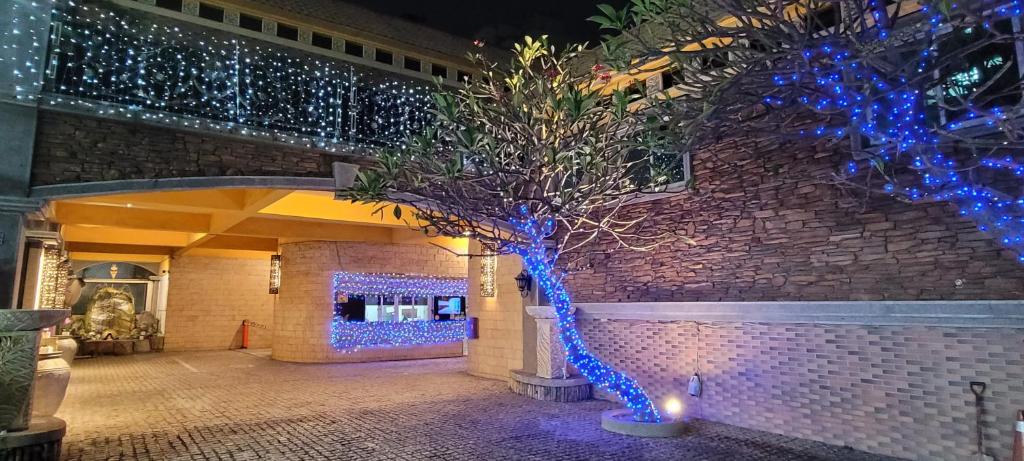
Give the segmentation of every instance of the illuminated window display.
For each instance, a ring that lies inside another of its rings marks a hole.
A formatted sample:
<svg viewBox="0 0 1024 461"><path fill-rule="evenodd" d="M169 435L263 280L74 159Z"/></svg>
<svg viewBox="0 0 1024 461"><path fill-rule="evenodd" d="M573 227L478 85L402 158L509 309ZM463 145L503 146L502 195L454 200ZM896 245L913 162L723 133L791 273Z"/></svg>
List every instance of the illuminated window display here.
<svg viewBox="0 0 1024 461"><path fill-rule="evenodd" d="M338 351L351 352L367 347L382 347L440 344L462 341L465 336L465 301L468 288L467 279L387 274L336 273L333 282L334 319L332 323L332 346Z"/></svg>

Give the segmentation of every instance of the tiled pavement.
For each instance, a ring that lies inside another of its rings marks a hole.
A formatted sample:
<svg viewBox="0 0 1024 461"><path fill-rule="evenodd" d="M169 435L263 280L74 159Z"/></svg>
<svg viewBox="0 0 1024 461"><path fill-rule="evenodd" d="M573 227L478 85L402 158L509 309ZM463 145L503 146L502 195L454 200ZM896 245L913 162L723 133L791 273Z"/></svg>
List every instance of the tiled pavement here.
<svg viewBox="0 0 1024 461"><path fill-rule="evenodd" d="M616 405L602 400L571 404L534 401L511 394L504 383L467 376L463 359L333 365L304 365L276 362L257 355L226 352L166 353L76 360L67 399L58 414L70 424L63 455L68 460L133 460L282 459L305 460L408 460L431 459L472 460L684 459L703 460L873 460L881 458L842 448L707 422L696 422L692 432L678 439L638 439L604 432L599 425L599 413Z"/></svg>

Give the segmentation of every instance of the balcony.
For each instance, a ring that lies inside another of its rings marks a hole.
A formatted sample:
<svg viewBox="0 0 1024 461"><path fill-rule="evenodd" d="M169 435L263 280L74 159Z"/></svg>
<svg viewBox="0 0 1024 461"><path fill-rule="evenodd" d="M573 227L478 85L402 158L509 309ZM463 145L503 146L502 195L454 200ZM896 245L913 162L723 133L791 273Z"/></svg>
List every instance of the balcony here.
<svg viewBox="0 0 1024 461"><path fill-rule="evenodd" d="M40 103L54 108L175 125L184 128L220 131L336 151L350 151L357 148L399 144L408 134L420 131L429 121L429 88L376 71L365 70L310 51L275 44L107 2L88 2L84 5L66 0L54 7Z"/></svg>

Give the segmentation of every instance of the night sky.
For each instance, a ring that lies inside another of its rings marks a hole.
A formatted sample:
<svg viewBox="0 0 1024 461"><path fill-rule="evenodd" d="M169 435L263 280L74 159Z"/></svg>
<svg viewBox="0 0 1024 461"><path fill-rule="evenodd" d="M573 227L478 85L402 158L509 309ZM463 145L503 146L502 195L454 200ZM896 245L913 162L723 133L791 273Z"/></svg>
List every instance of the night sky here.
<svg viewBox="0 0 1024 461"><path fill-rule="evenodd" d="M508 49L524 35L548 34L556 44L574 43L588 41L592 47L598 42L602 33L595 24L585 19L598 13L596 5L600 3L608 3L618 7L625 4L627 0L464 0L344 0L381 13L395 16L469 39L482 39L492 46Z"/></svg>

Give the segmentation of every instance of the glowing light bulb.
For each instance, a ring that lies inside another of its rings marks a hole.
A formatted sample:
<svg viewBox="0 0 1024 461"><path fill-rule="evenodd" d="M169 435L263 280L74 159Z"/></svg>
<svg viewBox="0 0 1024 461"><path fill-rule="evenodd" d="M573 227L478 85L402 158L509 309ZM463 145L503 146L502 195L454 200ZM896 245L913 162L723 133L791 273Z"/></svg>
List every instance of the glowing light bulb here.
<svg viewBox="0 0 1024 461"><path fill-rule="evenodd" d="M664 412L668 415L672 417L677 417L682 416L683 410L683 404L681 400L674 397L672 397L665 401L664 408Z"/></svg>

